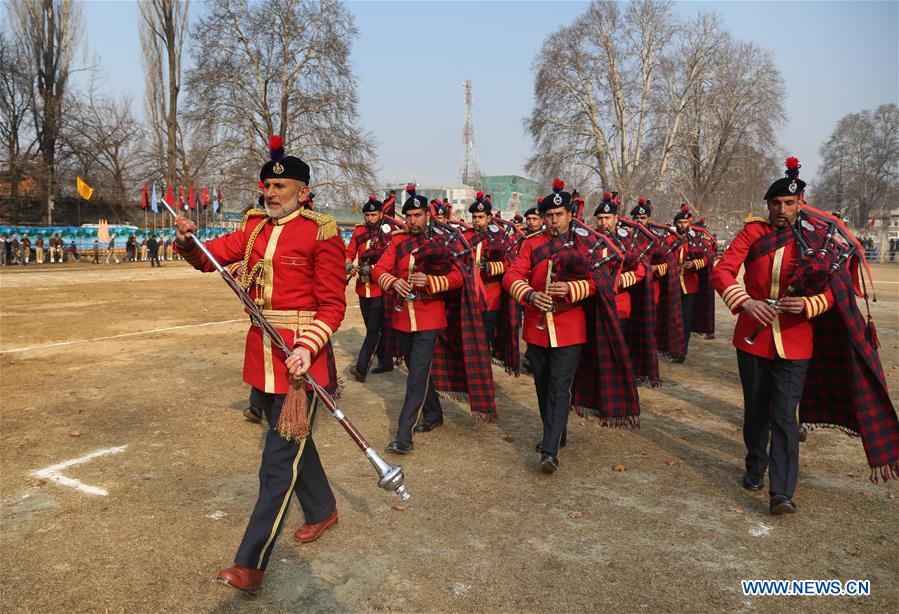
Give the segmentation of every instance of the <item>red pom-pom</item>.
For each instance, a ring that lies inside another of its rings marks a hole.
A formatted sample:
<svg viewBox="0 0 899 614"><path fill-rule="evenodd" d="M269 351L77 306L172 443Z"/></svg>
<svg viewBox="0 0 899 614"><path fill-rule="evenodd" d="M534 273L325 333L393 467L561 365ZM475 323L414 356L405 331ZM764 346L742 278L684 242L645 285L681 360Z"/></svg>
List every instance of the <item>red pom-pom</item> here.
<svg viewBox="0 0 899 614"><path fill-rule="evenodd" d="M537 205L540 205L542 202L542 198L537 198Z"/></svg>
<svg viewBox="0 0 899 614"><path fill-rule="evenodd" d="M377 199L375 195L369 195L368 199L370 200L368 201L376 201Z"/></svg>
<svg viewBox="0 0 899 614"><path fill-rule="evenodd" d="M553 182L553 191L561 191L564 189L565 185L563 181L559 178L555 178Z"/></svg>
<svg viewBox="0 0 899 614"><path fill-rule="evenodd" d="M800 168L800 164L798 158L794 157L788 157L786 160L786 168L789 170L795 170Z"/></svg>
<svg viewBox="0 0 899 614"><path fill-rule="evenodd" d="M475 200L478 202L480 202L482 201L484 197L484 193L482 191L478 191L475 196Z"/></svg>
<svg viewBox="0 0 899 614"><path fill-rule="evenodd" d="M283 147L283 138L279 135L271 135L268 146L270 151L284 148Z"/></svg>
<svg viewBox="0 0 899 614"><path fill-rule="evenodd" d="M690 212L690 208L688 204L686 203L682 203L680 209L683 212L688 213Z"/></svg>
<svg viewBox="0 0 899 614"><path fill-rule="evenodd" d="M638 200L638 204L643 205L647 204L646 203L646 200L643 198L639 198Z"/></svg>
<svg viewBox="0 0 899 614"><path fill-rule="evenodd" d="M416 187L415 184L408 184L405 191L408 192L414 192Z"/></svg>
<svg viewBox="0 0 899 614"><path fill-rule="evenodd" d="M705 223L705 222L704 218L700 218L700 219L697 223L697 225L704 225Z"/></svg>
<svg viewBox="0 0 899 614"><path fill-rule="evenodd" d="M610 192L604 192L603 195L603 200L606 201L611 200L612 197Z"/></svg>

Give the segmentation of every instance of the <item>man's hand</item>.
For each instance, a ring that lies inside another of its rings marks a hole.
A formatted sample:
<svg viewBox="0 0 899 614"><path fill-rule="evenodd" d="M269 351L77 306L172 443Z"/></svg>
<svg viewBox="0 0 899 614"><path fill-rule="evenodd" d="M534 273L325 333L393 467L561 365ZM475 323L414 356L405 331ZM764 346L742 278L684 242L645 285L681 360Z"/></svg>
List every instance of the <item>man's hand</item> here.
<svg viewBox="0 0 899 614"><path fill-rule="evenodd" d="M549 286L547 292L550 296L557 297L564 297L568 295L569 289L568 285L564 282L560 282L552 282Z"/></svg>
<svg viewBox="0 0 899 614"><path fill-rule="evenodd" d="M695 264L692 260L687 260L689 261L684 262L682 266L682 268L686 271L691 271L696 269L696 265Z"/></svg>
<svg viewBox="0 0 899 614"><path fill-rule="evenodd" d="M427 286L427 275L420 272L416 272L411 274L409 278L409 282L412 287L419 288L423 288Z"/></svg>
<svg viewBox="0 0 899 614"><path fill-rule="evenodd" d="M401 279L397 279L392 286L394 290L399 296L403 297L412 292L412 286L405 280Z"/></svg>
<svg viewBox="0 0 899 614"><path fill-rule="evenodd" d="M799 314L803 313L805 306L804 301L799 297L783 297L778 301L777 312L779 313L794 314Z"/></svg>
<svg viewBox="0 0 899 614"><path fill-rule="evenodd" d="M771 324L778 312L772 306L768 305L765 301L761 301L750 299L743 304L742 309L760 323L766 326Z"/></svg>
<svg viewBox="0 0 899 614"><path fill-rule="evenodd" d="M553 301L551 296L542 292L536 291L530 300L531 304L541 311L545 312L551 309L553 305Z"/></svg>
<svg viewBox="0 0 899 614"><path fill-rule="evenodd" d="M306 374L311 366L312 362L311 352L305 347L299 346L294 349L294 353L286 359L285 363L292 378L297 381L301 380L304 374Z"/></svg>
<svg viewBox="0 0 899 614"><path fill-rule="evenodd" d="M358 268L355 264L351 262L346 262L346 272L349 277L355 276L358 272Z"/></svg>
<svg viewBox="0 0 899 614"><path fill-rule="evenodd" d="M190 238L197 229L197 224L191 220L179 214L174 221L174 225L176 233L176 238L181 245L186 245L190 242Z"/></svg>

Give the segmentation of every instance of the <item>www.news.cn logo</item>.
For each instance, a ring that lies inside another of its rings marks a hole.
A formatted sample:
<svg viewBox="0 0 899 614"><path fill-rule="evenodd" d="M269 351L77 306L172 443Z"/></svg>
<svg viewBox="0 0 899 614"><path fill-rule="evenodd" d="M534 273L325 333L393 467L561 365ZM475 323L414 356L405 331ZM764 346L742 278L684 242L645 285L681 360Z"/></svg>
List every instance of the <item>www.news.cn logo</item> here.
<svg viewBox="0 0 899 614"><path fill-rule="evenodd" d="M741 585L744 595L749 596L870 596L870 580L848 580L844 583L839 580L741 580Z"/></svg>

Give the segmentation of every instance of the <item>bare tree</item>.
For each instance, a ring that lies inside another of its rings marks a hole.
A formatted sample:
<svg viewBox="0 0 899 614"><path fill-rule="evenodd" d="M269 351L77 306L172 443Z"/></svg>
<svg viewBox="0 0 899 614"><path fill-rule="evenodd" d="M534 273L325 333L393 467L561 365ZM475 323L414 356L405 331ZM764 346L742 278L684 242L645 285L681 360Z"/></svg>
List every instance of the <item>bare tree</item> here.
<svg viewBox="0 0 899 614"><path fill-rule="evenodd" d="M221 167L227 170L231 184L248 189L270 134L281 134L289 148L311 164L316 191L348 199L374 187L371 163L373 152L371 138L358 127L356 83L350 68L351 41L357 34L351 15L338 0L276 0L263 4L250 4L241 0L210 0L206 15L197 23L195 38L202 53L197 54L195 67L187 73L191 118L209 124L207 133L220 141Z"/></svg>
<svg viewBox="0 0 899 614"><path fill-rule="evenodd" d="M8 0L14 20L15 35L21 39L27 50L27 67L35 81L36 93L33 113L43 170L40 183L42 198L47 206L47 222L52 223L53 194L56 188L56 162L64 102L72 66L72 59L78 45L78 37L82 30L80 6L71 0Z"/></svg>
<svg viewBox="0 0 899 614"><path fill-rule="evenodd" d="M10 188L10 200L13 216L17 219L20 206L18 197L20 180L25 166L32 158L37 141L33 128L33 118L31 114L34 104L33 81L25 69L26 63L25 51L19 42L4 32L0 37L0 137L3 141L3 164L8 168Z"/></svg>
<svg viewBox="0 0 899 614"><path fill-rule="evenodd" d="M821 149L823 171L818 194L818 203L839 210L860 228L866 226L873 214L881 214L888 206L887 196L896 192L899 187L899 108L894 104L885 104L872 111L867 110L847 115L840 120L831 136Z"/></svg>
<svg viewBox="0 0 899 614"><path fill-rule="evenodd" d="M146 103L152 135L152 150L157 172L163 172L168 185L177 183L180 134L178 103L182 77L182 59L185 36L187 36L189 0L144 0L140 5L140 35L146 81Z"/></svg>
<svg viewBox="0 0 899 614"><path fill-rule="evenodd" d="M139 165L138 150L144 135L142 127L136 122L131 110L131 100L126 97L118 101L102 98L96 99L92 93L75 103L64 126L64 140L68 154L72 157L76 171L92 177L97 185L98 196L120 206L133 194L139 182L136 171ZM93 92L100 88L92 87L88 91Z"/></svg>
<svg viewBox="0 0 899 614"><path fill-rule="evenodd" d="M677 138L677 145L672 154L672 187L701 211L711 212L731 207L728 203L718 202L720 190L731 173L750 163L750 158L757 159L758 152L769 150L775 143L775 128L785 119L783 103L785 89L783 81L770 54L752 43L732 41L728 35L717 46L717 52L703 79L694 84L685 108L684 125Z"/></svg>

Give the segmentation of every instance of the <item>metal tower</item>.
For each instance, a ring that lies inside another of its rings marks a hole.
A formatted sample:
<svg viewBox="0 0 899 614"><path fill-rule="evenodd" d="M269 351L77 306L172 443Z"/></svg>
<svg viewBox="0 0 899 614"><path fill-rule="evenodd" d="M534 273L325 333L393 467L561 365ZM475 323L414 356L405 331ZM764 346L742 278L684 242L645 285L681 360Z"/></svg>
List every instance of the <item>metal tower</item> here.
<svg viewBox="0 0 899 614"><path fill-rule="evenodd" d="M474 133L472 117L472 105L473 101L472 92L472 81L466 80L463 85L465 89L465 95L466 115L462 138L462 143L463 147L459 175L463 184L475 187L479 187L481 180L481 176L478 164L478 157L474 148Z"/></svg>

